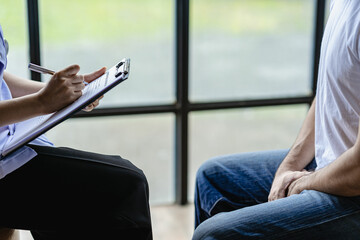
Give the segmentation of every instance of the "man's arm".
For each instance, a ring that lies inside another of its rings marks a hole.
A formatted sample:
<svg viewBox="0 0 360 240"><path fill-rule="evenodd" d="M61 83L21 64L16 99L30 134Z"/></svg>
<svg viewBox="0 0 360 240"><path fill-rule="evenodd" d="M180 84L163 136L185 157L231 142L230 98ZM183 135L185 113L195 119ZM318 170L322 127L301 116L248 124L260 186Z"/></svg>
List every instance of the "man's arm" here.
<svg viewBox="0 0 360 240"><path fill-rule="evenodd" d="M332 194L342 196L360 196L360 132L358 132L357 140L353 147L352 147L346 151L339 157L333 162L327 166L317 171L299 179L295 181L290 185L288 195L297 194L304 190L315 190Z"/></svg>
<svg viewBox="0 0 360 240"><path fill-rule="evenodd" d="M288 154L279 167L276 173L269 195L268 200L271 201L281 198L285 197L289 186L292 182L305 175L309 174L308 172L303 170L313 159L315 155L315 109L316 101L314 100L309 110L304 122L298 135L293 145Z"/></svg>
<svg viewBox="0 0 360 240"><path fill-rule="evenodd" d="M6 73L5 71L3 76L5 81L9 87L10 90L13 97L14 98L16 98L35 93L39 91L44 87L45 87L45 83L30 80L19 77L14 75L7 72Z"/></svg>

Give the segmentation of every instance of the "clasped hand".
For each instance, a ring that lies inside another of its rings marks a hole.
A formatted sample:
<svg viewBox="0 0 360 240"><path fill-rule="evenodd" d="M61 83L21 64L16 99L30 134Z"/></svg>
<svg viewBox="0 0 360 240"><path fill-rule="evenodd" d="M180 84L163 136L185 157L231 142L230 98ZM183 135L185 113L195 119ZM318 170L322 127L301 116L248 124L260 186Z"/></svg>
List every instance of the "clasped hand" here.
<svg viewBox="0 0 360 240"><path fill-rule="evenodd" d="M282 173L275 177L268 197L268 201L272 201L289 196L295 194L297 194L306 189L307 185L308 177L312 172L306 171L307 170L304 170L300 171L287 171Z"/></svg>
<svg viewBox="0 0 360 240"><path fill-rule="evenodd" d="M59 110L67 106L76 100L82 95L82 91L86 86L84 82L90 83L105 73L106 69L105 67L98 70L92 73L84 75L78 75L80 68L78 65L72 65L59 72L55 73L48 83L38 93L39 102L40 102L43 108L43 113L48 114ZM101 97L85 108L84 107L84 111L90 111L98 105L99 101L102 97Z"/></svg>

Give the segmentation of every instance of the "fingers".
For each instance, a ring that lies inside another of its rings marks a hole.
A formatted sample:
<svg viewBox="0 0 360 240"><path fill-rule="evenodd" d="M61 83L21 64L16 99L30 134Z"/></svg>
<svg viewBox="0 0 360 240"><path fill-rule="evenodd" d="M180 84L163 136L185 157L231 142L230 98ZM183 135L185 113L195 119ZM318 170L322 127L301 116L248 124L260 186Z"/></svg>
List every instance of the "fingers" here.
<svg viewBox="0 0 360 240"><path fill-rule="evenodd" d="M88 82L89 83L95 80L101 76L106 72L106 67L104 67L92 73L84 75L84 81Z"/></svg>
<svg viewBox="0 0 360 240"><path fill-rule="evenodd" d="M98 78L103 75L106 71L105 67L98 70L90 74L84 75L79 74L80 69L79 65L72 65L56 73L51 79L47 85L46 89L41 93L48 102L50 102L49 100L51 97L51 103L48 103L48 109L46 109L46 112L51 112L56 111L64 107L73 102L82 96L82 90L86 87L85 83L88 82L88 83ZM90 111L99 105L99 101L102 97L98 99L84 109L86 111Z"/></svg>
<svg viewBox="0 0 360 240"><path fill-rule="evenodd" d="M104 96L103 95L100 97L92 103L87 106L82 110L88 112L89 112L91 111L99 105L100 101Z"/></svg>
<svg viewBox="0 0 360 240"><path fill-rule="evenodd" d="M83 111L89 112L93 110L97 105L98 107L98 103L99 104L97 100L96 101L90 104L83 109Z"/></svg>
<svg viewBox="0 0 360 240"><path fill-rule="evenodd" d="M81 97L82 95L82 91L76 91L78 92L74 92L72 96L73 96L73 101L74 101Z"/></svg>
<svg viewBox="0 0 360 240"><path fill-rule="evenodd" d="M77 65L72 65L57 73L57 78L62 81L70 88L75 92L83 90L85 87L84 80L84 76L82 75L77 75L78 71L79 73L80 67Z"/></svg>
<svg viewBox="0 0 360 240"><path fill-rule="evenodd" d="M82 75L75 75L77 76L73 76L71 79L71 83L73 84L84 83L84 76Z"/></svg>
<svg viewBox="0 0 360 240"><path fill-rule="evenodd" d="M83 111L88 112L92 111L93 109L92 105L91 104L82 109Z"/></svg>
<svg viewBox="0 0 360 240"><path fill-rule="evenodd" d="M98 106L99 104L99 99L92 103L93 107L94 105L94 108Z"/></svg>
<svg viewBox="0 0 360 240"><path fill-rule="evenodd" d="M294 190L295 183L298 181L296 180L297 181L292 182L288 188L288 191L287 196L289 196L293 194Z"/></svg>
<svg viewBox="0 0 360 240"><path fill-rule="evenodd" d="M74 92L78 92L83 90L84 89L86 85L85 86L84 82L79 82L81 83L77 83L73 84L73 88Z"/></svg>
<svg viewBox="0 0 360 240"><path fill-rule="evenodd" d="M311 173L309 172L305 170L306 171L289 171L276 178L275 178L268 197L268 201L272 201L286 197L288 195L289 187L292 183L305 175L307 175Z"/></svg>
<svg viewBox="0 0 360 240"><path fill-rule="evenodd" d="M80 70L80 69L79 65L72 65L57 73L65 77L75 77L72 79L72 83L79 83L84 81L88 83L89 83L95 80L101 76L106 72L106 67L104 67L92 73L84 75L77 75Z"/></svg>
<svg viewBox="0 0 360 240"><path fill-rule="evenodd" d="M290 183L290 175L294 172L289 172L291 171L287 172L286 172L279 176L275 177L268 197L268 201L273 201L282 198L284 198L286 194L286 190Z"/></svg>
<svg viewBox="0 0 360 240"><path fill-rule="evenodd" d="M269 195L268 200L269 201L274 201L278 199L284 198L286 195L286 188L284 187L279 187L274 189L273 189Z"/></svg>
<svg viewBox="0 0 360 240"><path fill-rule="evenodd" d="M51 113L57 111L70 104L82 96L82 91L86 86L84 81L91 82L96 79L103 75L106 71L105 67L98 70L90 74L84 75L79 74L80 69L79 65L72 65L56 73L53 76L43 89L39 94L41 101L44 102L44 113ZM101 97L84 109L90 111L99 105L99 100L103 97Z"/></svg>
<svg viewBox="0 0 360 240"><path fill-rule="evenodd" d="M64 76L70 77L75 75L79 72L80 68L79 65L75 65L77 64L73 65L72 65L68 67L61 71L60 72L61 74L62 72Z"/></svg>

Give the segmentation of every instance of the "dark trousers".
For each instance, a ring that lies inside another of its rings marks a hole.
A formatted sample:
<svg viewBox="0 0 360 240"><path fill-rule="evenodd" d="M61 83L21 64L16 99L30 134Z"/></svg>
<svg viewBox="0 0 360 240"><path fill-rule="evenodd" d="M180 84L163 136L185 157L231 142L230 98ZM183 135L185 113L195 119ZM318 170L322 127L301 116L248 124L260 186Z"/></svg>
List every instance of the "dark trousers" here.
<svg viewBox="0 0 360 240"><path fill-rule="evenodd" d="M152 239L151 221L148 200L149 195L147 181L142 171L129 162L118 156L103 155L66 148L56 148L31 145L39 155L20 168L0 180L0 226L10 228L30 230L35 240L63 239Z"/></svg>

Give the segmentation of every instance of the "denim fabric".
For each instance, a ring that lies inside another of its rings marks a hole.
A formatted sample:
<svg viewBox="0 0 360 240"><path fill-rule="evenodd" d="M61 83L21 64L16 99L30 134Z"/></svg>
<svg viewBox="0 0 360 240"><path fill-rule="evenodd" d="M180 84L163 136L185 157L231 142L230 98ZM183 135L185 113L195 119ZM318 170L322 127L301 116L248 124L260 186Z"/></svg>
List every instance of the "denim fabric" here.
<svg viewBox="0 0 360 240"><path fill-rule="evenodd" d="M276 170L289 150L279 150L277 151L270 151L223 156L212 159L202 165L197 173L195 199L195 228L193 240L236 239L354 239L359 239L360 233L360 197L340 197L312 190L271 202L267 201L268 196ZM306 169L311 170L317 167L314 159Z"/></svg>

